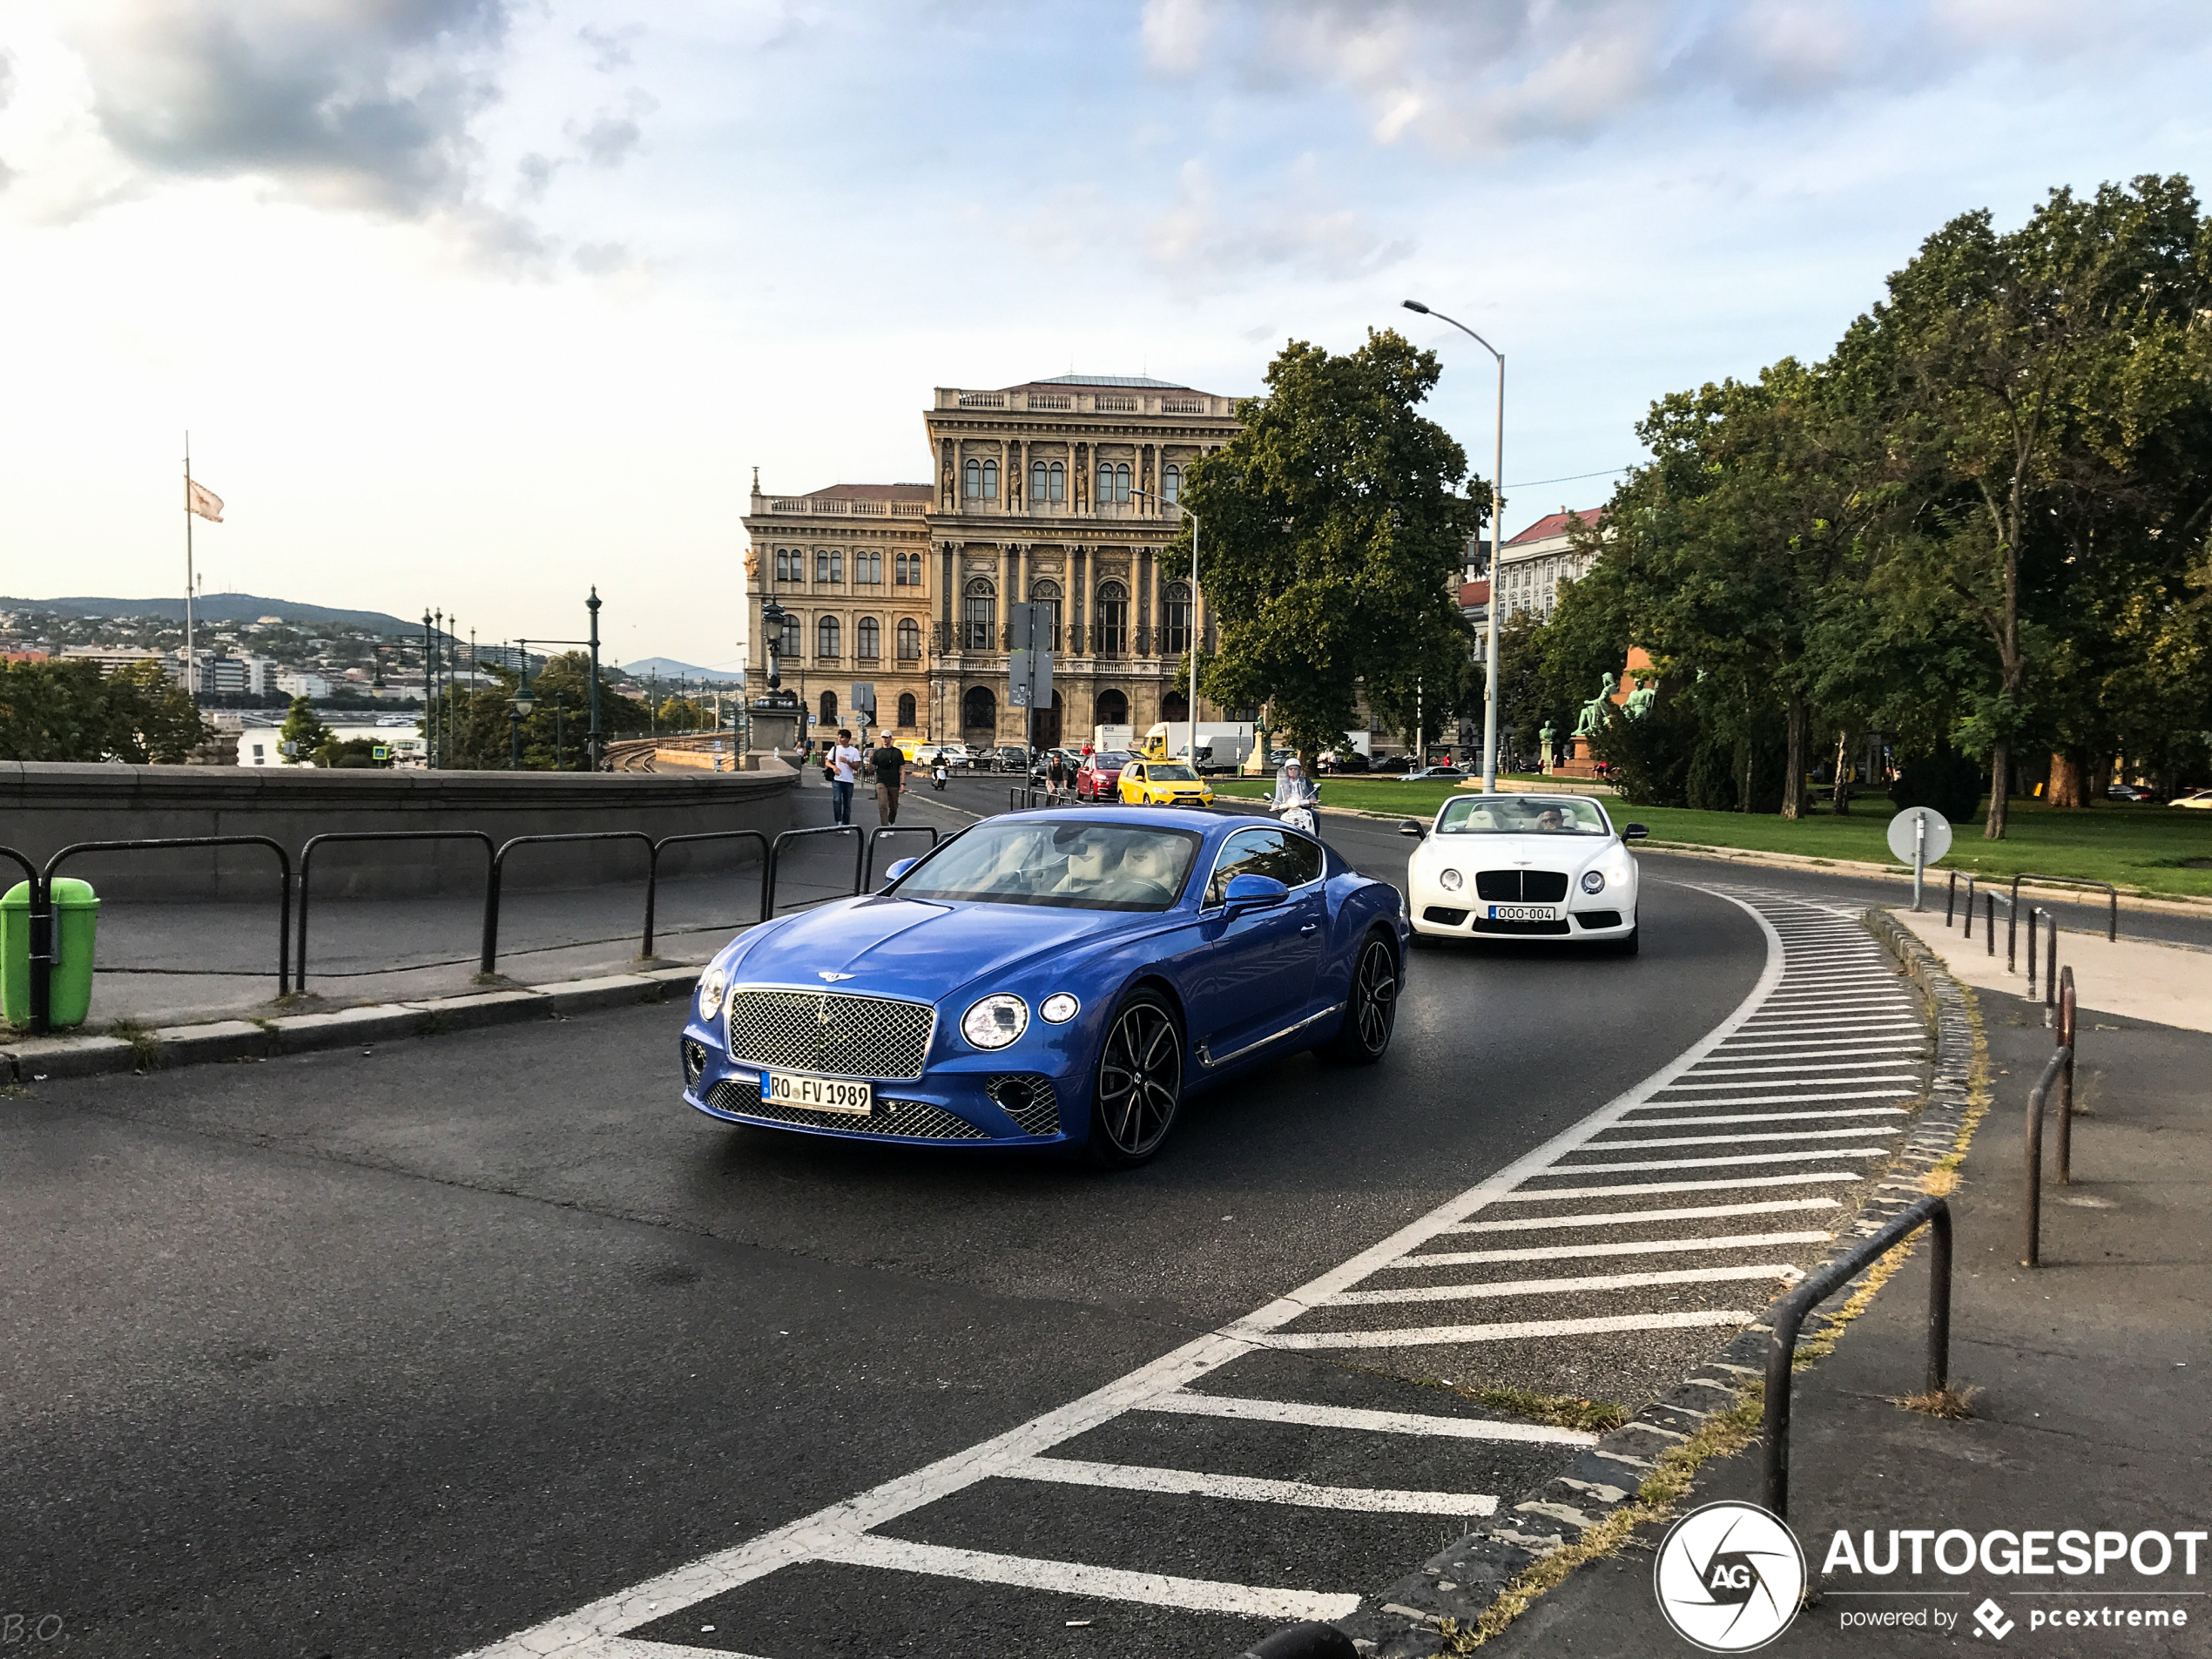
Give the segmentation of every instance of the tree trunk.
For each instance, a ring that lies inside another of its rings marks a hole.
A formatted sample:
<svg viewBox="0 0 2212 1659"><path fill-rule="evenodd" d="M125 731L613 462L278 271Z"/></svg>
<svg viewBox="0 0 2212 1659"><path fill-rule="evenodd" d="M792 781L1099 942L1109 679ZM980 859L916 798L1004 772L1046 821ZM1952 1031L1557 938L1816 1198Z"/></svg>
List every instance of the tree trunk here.
<svg viewBox="0 0 2212 1659"><path fill-rule="evenodd" d="M1847 774L1848 732L1839 729L1835 759L1831 798L1831 810L1836 816L1848 815L1851 797Z"/></svg>
<svg viewBox="0 0 2212 1659"><path fill-rule="evenodd" d="M1986 839L2000 840L2006 837L2008 818L2010 759L2008 742L2000 741L1993 745L1991 765L1991 799L1985 829Z"/></svg>
<svg viewBox="0 0 2212 1659"><path fill-rule="evenodd" d="M2077 755L2054 751L2052 759L2049 781L2046 792L2047 805L2055 809L2077 809L2087 806L2087 767Z"/></svg>
<svg viewBox="0 0 2212 1659"><path fill-rule="evenodd" d="M1787 699L1785 718L1785 777L1779 815L1786 819L1799 819L1804 815L1805 796L1804 782L1807 711L1803 698L1793 691Z"/></svg>

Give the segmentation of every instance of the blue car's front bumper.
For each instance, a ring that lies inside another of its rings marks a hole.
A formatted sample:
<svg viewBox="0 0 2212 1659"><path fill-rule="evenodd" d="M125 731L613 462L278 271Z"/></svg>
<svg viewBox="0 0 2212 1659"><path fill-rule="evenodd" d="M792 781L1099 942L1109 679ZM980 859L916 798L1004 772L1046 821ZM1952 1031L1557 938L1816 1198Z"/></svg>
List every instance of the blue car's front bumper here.
<svg viewBox="0 0 2212 1659"><path fill-rule="evenodd" d="M1037 1147L1080 1140L1087 1123L1088 1076L1082 1071L1058 1073L1022 1063L1059 1055L966 1055L930 1066L920 1079L873 1082L877 1109L867 1116L794 1108L761 1101L759 1068L731 1061L718 1035L693 1017L680 1039L686 1104L723 1121L853 1140L918 1145Z"/></svg>

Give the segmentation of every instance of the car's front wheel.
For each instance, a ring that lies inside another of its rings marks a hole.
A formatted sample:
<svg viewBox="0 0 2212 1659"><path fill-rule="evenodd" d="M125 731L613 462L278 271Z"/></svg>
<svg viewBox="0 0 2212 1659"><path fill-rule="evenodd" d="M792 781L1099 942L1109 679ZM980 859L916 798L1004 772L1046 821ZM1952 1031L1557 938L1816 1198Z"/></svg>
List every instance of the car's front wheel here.
<svg viewBox="0 0 2212 1659"><path fill-rule="evenodd" d="M1322 1049L1324 1058L1344 1064L1373 1064L1383 1057L1391 1042L1401 980L1397 955L1386 937L1380 931L1370 933L1363 941L1353 966L1351 993L1338 1035Z"/></svg>
<svg viewBox="0 0 2212 1659"><path fill-rule="evenodd" d="M1112 1169L1130 1168L1147 1161L1166 1138L1179 1109L1183 1080L1183 1036L1172 1008L1157 994L1139 989L1124 999L1109 1022L1096 1070L1090 1125L1084 1157L1096 1166Z"/></svg>

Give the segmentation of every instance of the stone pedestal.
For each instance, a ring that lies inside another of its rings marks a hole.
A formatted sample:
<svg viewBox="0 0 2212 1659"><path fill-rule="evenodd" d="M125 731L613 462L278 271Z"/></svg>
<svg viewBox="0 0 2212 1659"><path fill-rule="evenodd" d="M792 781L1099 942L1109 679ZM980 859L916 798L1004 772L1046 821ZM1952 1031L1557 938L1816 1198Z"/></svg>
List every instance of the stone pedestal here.
<svg viewBox="0 0 2212 1659"><path fill-rule="evenodd" d="M1586 736L1576 736L1572 740L1571 756L1553 768L1553 775L1580 779L1595 779L1599 775L1597 764L1591 752L1590 738Z"/></svg>
<svg viewBox="0 0 2212 1659"><path fill-rule="evenodd" d="M787 755L798 750L800 712L797 708L764 708L756 704L750 711L752 734L750 752L755 754L776 752Z"/></svg>

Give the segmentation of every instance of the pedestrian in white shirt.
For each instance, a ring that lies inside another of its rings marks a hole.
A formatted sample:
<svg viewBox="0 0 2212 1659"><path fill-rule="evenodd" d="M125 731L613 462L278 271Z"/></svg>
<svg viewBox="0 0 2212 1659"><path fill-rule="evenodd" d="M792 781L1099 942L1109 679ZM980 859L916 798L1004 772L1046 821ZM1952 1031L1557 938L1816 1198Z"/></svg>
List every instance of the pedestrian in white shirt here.
<svg viewBox="0 0 2212 1659"><path fill-rule="evenodd" d="M840 728L828 759L832 771L833 823L842 826L850 825L853 797L860 767L863 763L862 752L852 743L853 732L848 729Z"/></svg>

